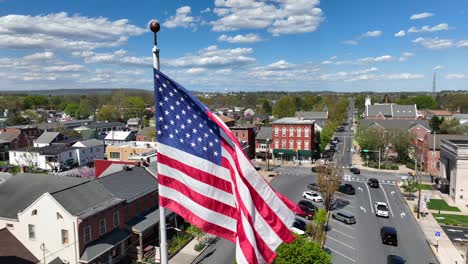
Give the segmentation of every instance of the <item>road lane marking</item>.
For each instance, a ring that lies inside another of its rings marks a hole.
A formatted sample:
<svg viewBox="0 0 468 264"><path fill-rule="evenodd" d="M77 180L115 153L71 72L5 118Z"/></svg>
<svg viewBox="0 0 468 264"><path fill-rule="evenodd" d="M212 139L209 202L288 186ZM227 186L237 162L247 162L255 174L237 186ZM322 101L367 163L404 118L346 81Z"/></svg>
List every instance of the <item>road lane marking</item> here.
<svg viewBox="0 0 468 264"><path fill-rule="evenodd" d="M368 193L370 206L372 213L374 213L372 201L372 198L371 197L369 188L367 184L364 185L366 186Z"/></svg>
<svg viewBox="0 0 468 264"><path fill-rule="evenodd" d="M364 211L364 213L366 213L366 209L362 206L361 205L360 210Z"/></svg>
<svg viewBox="0 0 468 264"><path fill-rule="evenodd" d="M332 222L334 222L340 224L342 226L352 230L356 230L355 229L339 221L332 218L332 220L331 218Z"/></svg>
<svg viewBox="0 0 468 264"><path fill-rule="evenodd" d="M332 237L327 235L327 238L337 242L353 250L354 250L356 249L336 239L332 238Z"/></svg>
<svg viewBox="0 0 468 264"><path fill-rule="evenodd" d="M327 246L326 248L332 251L337 254L341 255L342 257L346 258L355 263L356 261L353 259L333 249Z"/></svg>
<svg viewBox="0 0 468 264"><path fill-rule="evenodd" d="M341 234L352 239L355 239L355 237L348 235L347 234L342 232L335 229L332 229L330 230Z"/></svg>
<svg viewBox="0 0 468 264"><path fill-rule="evenodd" d="M394 216L394 215L391 208L389 201L384 188L382 188L384 187L380 185L380 187L382 190L384 194L385 198L387 202L387 204L389 208L393 218Z"/></svg>

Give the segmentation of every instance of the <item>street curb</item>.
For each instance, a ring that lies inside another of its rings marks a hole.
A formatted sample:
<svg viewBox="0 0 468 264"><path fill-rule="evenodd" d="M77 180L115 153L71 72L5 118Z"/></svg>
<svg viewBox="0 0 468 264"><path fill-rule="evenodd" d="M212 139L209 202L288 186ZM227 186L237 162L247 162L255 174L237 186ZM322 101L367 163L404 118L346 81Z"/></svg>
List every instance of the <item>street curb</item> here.
<svg viewBox="0 0 468 264"><path fill-rule="evenodd" d="M213 244L214 243L209 243L211 244L207 244L203 249L199 251L199 254L189 263L191 264L195 263L195 261L200 255L204 253L204 251L206 251L209 246ZM218 239L218 237L214 237L213 239Z"/></svg>

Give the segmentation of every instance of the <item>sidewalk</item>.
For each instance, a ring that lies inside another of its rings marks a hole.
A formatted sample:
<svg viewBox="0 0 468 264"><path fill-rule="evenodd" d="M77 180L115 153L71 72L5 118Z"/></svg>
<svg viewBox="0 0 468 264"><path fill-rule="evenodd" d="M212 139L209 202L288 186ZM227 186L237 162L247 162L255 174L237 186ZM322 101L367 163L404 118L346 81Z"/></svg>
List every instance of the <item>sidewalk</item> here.
<svg viewBox="0 0 468 264"><path fill-rule="evenodd" d="M183 248L173 257L169 260L169 264L185 264L192 263L203 251L198 252L194 249L195 245L199 243L197 239L195 238L194 238ZM213 237L213 236L206 234L205 236L200 239L209 239ZM205 248L205 249L208 247L208 243Z"/></svg>
<svg viewBox="0 0 468 264"><path fill-rule="evenodd" d="M436 220L430 212L427 216L417 219L417 214L413 211L415 204L417 207L418 199L416 199L413 201L409 201L405 199L410 209L417 221L422 230L425 235L427 242L433 251L435 255L441 264L452 264L456 263L461 264L466 262L462 257L457 249L450 240L444 231ZM435 191L423 190L421 194L430 193L433 198L438 197ZM440 237L438 243L438 251L435 246L437 242L435 235L436 231L440 232Z"/></svg>

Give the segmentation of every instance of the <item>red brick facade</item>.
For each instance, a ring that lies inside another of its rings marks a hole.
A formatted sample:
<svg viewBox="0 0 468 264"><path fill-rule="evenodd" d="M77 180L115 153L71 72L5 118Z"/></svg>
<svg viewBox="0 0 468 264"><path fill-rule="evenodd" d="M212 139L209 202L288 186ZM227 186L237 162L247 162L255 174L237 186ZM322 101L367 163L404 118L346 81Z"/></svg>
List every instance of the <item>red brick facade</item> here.
<svg viewBox="0 0 468 264"><path fill-rule="evenodd" d="M230 129L233 135L238 139L242 146L248 146L248 148L244 148L247 150L246 153L251 160L255 157L255 128L253 127L231 127Z"/></svg>
<svg viewBox="0 0 468 264"><path fill-rule="evenodd" d="M313 150L312 146L314 142L314 124L272 124L273 135L273 139L271 147L275 149L303 150Z"/></svg>

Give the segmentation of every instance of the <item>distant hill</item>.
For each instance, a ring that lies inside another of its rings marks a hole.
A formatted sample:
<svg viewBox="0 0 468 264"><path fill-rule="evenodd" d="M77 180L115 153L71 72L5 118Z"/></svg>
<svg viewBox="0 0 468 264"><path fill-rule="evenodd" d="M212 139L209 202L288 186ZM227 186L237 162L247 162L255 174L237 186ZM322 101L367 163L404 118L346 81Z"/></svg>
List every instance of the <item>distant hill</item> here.
<svg viewBox="0 0 468 264"><path fill-rule="evenodd" d="M82 89L64 89L42 90L36 90L24 91L26 90L18 91L19 90L11 91L0 91L0 95L47 95L45 96L52 95L56 96L73 95L85 95L90 94L109 95L113 92L119 90L124 90L129 93L134 93L151 92L153 91L143 89L115 88L86 88Z"/></svg>

